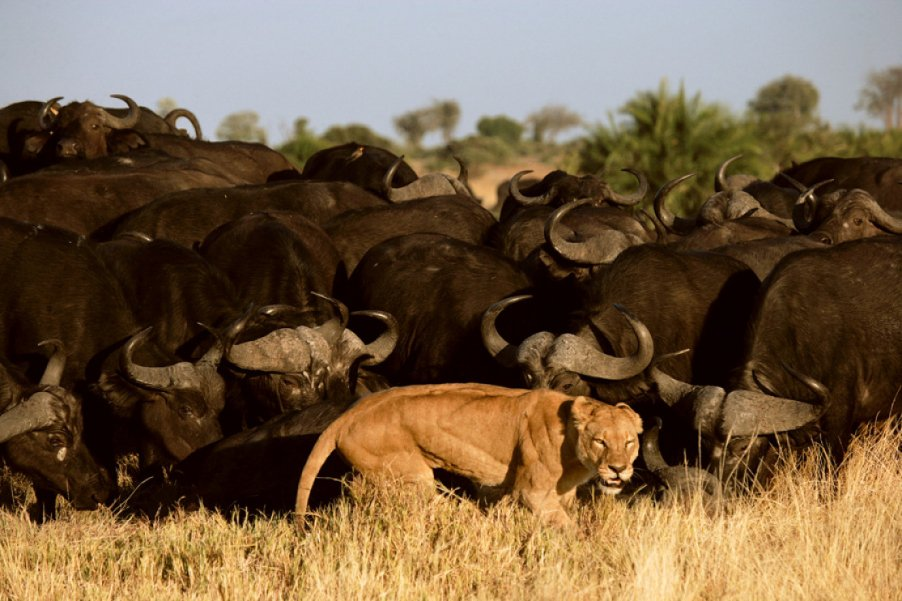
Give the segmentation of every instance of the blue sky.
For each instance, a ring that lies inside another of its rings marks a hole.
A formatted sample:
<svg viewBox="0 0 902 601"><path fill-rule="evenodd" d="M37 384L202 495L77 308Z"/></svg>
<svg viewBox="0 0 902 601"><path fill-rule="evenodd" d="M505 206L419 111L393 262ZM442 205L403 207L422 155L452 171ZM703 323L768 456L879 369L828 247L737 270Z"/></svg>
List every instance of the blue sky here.
<svg viewBox="0 0 902 601"><path fill-rule="evenodd" d="M0 54L4 59L0 106L26 99L90 100L109 106L120 105L108 95L123 92L151 109L165 96L197 114L209 139L226 114L254 109L275 145L288 135L297 116L308 118L311 129L320 133L333 124L364 123L383 135L398 138L392 118L440 99L455 99L462 109L457 135L472 133L480 116L505 114L519 120L547 104L560 104L581 115L589 125L603 122L638 91L656 89L662 78L709 102L721 102L738 113L763 85L787 73L803 77L819 88L821 116L835 125L880 124L853 108L869 72L902 64L902 0L622 1L558 0L554 2L498 0L435 2L406 0L356 1L194 1L4 0L0 30Z"/></svg>

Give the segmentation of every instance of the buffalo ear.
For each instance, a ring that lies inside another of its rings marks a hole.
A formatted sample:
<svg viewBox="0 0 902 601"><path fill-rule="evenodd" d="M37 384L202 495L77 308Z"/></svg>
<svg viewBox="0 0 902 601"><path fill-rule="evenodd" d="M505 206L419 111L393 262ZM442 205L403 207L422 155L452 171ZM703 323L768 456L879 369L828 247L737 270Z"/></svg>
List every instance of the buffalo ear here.
<svg viewBox="0 0 902 601"><path fill-rule="evenodd" d="M106 402L116 416L120 417L127 417L131 416L139 399L134 390L118 373L103 372L97 382L91 386L91 391Z"/></svg>
<svg viewBox="0 0 902 601"><path fill-rule="evenodd" d="M643 431L643 425L642 420L638 413L625 403L620 402L615 405L616 408L626 412L633 424L638 433L641 434Z"/></svg>

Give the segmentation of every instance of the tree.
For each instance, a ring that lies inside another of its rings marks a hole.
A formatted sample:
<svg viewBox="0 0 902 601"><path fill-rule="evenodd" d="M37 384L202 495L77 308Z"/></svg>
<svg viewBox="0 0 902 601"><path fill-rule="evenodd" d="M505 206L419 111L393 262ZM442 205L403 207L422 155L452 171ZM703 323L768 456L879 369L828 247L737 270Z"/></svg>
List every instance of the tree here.
<svg viewBox="0 0 902 601"><path fill-rule="evenodd" d="M609 124L596 127L580 144L578 169L585 173L605 172L608 179L617 187L635 185L635 179L618 172L624 168L633 168L645 174L654 190L673 178L692 173L700 174L682 186L672 202L682 204L681 210L690 213L713 191L713 176L722 161L735 154L744 153L743 165L754 174L757 169L764 171L751 131L741 125L725 106L704 102L699 94L687 97L682 83L676 93L671 92L666 80L662 80L657 90L640 92L618 110L626 118L619 123L609 114Z"/></svg>
<svg viewBox="0 0 902 601"><path fill-rule="evenodd" d="M886 130L902 128L902 65L888 68L882 71L873 71L868 76L866 86L861 90L858 103L854 105L856 109L866 111L868 115L882 119Z"/></svg>
<svg viewBox="0 0 902 601"><path fill-rule="evenodd" d="M511 118L505 115L497 115L495 116L484 116L479 119L476 125L477 132L482 136L499 138L512 146L519 144L525 128L522 124Z"/></svg>
<svg viewBox="0 0 902 601"><path fill-rule="evenodd" d="M322 139L332 145L339 145L351 142L385 148L391 148L392 144L390 140L374 132L367 126L362 124L353 123L344 126L334 125L328 128L322 135Z"/></svg>
<svg viewBox="0 0 902 601"><path fill-rule="evenodd" d="M410 146L419 148L425 135L434 131L439 131L446 145L450 142L460 117L460 106L455 100L435 100L431 106L418 109L403 114L395 118L394 123L396 128Z"/></svg>
<svg viewBox="0 0 902 601"><path fill-rule="evenodd" d="M455 100L438 100L433 103L430 112L432 116L433 127L440 131L444 143L447 144L453 139L453 133L456 128L460 118L460 106Z"/></svg>
<svg viewBox="0 0 902 601"><path fill-rule="evenodd" d="M394 124L396 128L405 140L407 144L414 148L419 148L423 138L428 130L428 125L425 120L425 116L422 110L416 110L402 114L394 119Z"/></svg>
<svg viewBox="0 0 902 601"><path fill-rule="evenodd" d="M771 157L776 166L787 166L793 161L800 161L803 157L810 156L813 149L826 147L830 135L829 126L820 120L817 113L819 93L816 87L809 81L803 78L791 75L786 75L761 87L754 98L748 104L750 121L758 137L768 148Z"/></svg>
<svg viewBox="0 0 902 601"><path fill-rule="evenodd" d="M178 103L171 97L165 97L157 100L157 108L156 110L159 115L164 116L174 110L178 108Z"/></svg>
<svg viewBox="0 0 902 601"><path fill-rule="evenodd" d="M786 75L767 84L759 89L754 99L749 102L749 110L760 119L777 121L797 127L803 127L817 121L817 108L819 100L819 93L816 87L809 81L803 78L791 75Z"/></svg>
<svg viewBox="0 0 902 601"><path fill-rule="evenodd" d="M265 144L267 140L267 135L265 129L258 124L259 120L259 115L253 111L248 110L234 113L227 115L220 124L216 131L216 137L221 140L231 140L249 142L259 142Z"/></svg>
<svg viewBox="0 0 902 601"><path fill-rule="evenodd" d="M582 124L582 119L579 115L560 105L548 105L527 116L526 122L533 128L533 140L540 143L547 141L553 143L556 137L562 132Z"/></svg>
<svg viewBox="0 0 902 601"><path fill-rule="evenodd" d="M302 167L306 160L314 153L328 146L329 143L317 137L308 127L309 123L307 118L300 117L295 120L293 137L278 148L279 152L283 154L299 167Z"/></svg>

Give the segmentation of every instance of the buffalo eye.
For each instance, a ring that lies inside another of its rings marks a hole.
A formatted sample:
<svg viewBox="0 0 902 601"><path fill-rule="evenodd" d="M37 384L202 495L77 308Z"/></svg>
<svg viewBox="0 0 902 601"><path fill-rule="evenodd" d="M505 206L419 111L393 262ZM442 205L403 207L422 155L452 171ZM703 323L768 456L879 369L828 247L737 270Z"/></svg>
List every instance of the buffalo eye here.
<svg viewBox="0 0 902 601"><path fill-rule="evenodd" d="M193 418L195 416L195 412L191 406L187 405L181 405L178 410L178 413L180 417L187 419Z"/></svg>
<svg viewBox="0 0 902 601"><path fill-rule="evenodd" d="M50 448L58 449L66 447L68 444L68 440L65 436L61 434L56 433L48 435L48 444L52 447Z"/></svg>
<svg viewBox="0 0 902 601"><path fill-rule="evenodd" d="M853 224L858 227L862 226L864 222L864 221L861 217L857 217L853 219Z"/></svg>

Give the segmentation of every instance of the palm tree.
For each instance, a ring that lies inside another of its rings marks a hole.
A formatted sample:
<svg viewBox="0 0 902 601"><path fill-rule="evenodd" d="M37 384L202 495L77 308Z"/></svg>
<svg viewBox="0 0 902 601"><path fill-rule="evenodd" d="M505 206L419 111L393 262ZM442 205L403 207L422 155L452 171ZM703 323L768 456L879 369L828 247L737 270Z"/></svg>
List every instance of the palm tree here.
<svg viewBox="0 0 902 601"><path fill-rule="evenodd" d="M773 169L760 159L761 150L752 139L749 128L745 127L722 105L703 102L700 93L688 97L682 83L676 93L671 93L667 81L662 79L657 90L640 92L617 111L626 119L617 124L609 114L609 125L596 127L585 140L580 152L579 169L584 172L597 172L603 168L614 185L629 185L628 179L623 179L615 173L626 166L644 172L653 187L659 187L671 179L694 172L699 175L681 188L682 210L692 211L713 192L713 177L718 167L726 158L741 153L745 155L743 170L769 177Z"/></svg>

